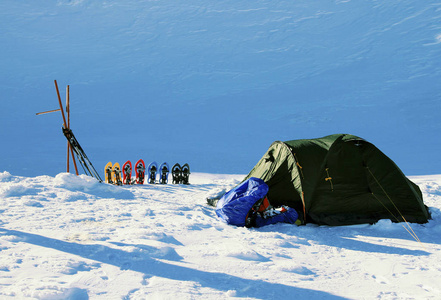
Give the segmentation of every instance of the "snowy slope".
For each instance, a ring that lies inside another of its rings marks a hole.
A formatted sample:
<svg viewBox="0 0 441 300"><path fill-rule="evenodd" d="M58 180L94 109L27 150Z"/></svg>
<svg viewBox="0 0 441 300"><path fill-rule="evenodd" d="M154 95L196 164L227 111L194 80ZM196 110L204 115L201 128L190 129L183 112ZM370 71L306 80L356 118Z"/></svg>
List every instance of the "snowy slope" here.
<svg viewBox="0 0 441 300"><path fill-rule="evenodd" d="M439 299L441 295L439 284L441 277L441 175L410 177L422 188L426 205L430 207L433 219L425 225L410 225L421 241L415 241L401 225L382 220L376 224L338 227L278 224L256 229L239 228L226 225L215 216L214 209L205 205L205 198L229 189L242 179L244 175L218 175L198 173L190 175L191 185L154 185L119 187L102 184L89 177L62 173L55 176L21 177L3 171L0 175L0 299L230 299Z"/></svg>
<svg viewBox="0 0 441 300"><path fill-rule="evenodd" d="M108 162L142 158L147 161L189 162L195 170L212 173L247 173L273 141L320 137L336 133L348 133L360 136L375 144L395 161L407 175L438 174L441 166L438 154L441 144L438 138L440 129L441 93L441 4L436 0L375 1L365 0L273 1L192 1L112 0L107 1L75 0L24 1L6 0L0 2L0 141L0 170L26 176L55 175L65 170L65 141L60 131L62 121L59 113L37 117L34 113L58 108L53 80L57 79L64 95L65 85L71 85L72 127L83 148L99 170Z"/></svg>

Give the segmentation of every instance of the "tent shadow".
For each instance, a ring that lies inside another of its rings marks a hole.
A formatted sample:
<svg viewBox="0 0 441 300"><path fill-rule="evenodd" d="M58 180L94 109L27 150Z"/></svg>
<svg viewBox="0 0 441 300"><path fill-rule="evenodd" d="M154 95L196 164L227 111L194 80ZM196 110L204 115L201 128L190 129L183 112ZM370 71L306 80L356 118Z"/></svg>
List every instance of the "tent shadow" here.
<svg viewBox="0 0 441 300"><path fill-rule="evenodd" d="M390 233L382 231L378 232L375 230L363 230L363 228L348 228L321 226L314 227L317 231L311 234L311 227L304 230L296 226L294 227L296 228L284 231L286 234L294 236L297 238L303 238L307 240L314 240L318 244L339 248L342 248L355 251L359 251L373 253L396 254L400 255L423 256L427 256L432 254L426 250L423 245L419 245L421 250L415 250L397 246L397 242L393 242L389 245L384 245L387 242L383 242L383 245L378 244L360 240L360 236L387 239L392 239L411 240L417 242L407 233L408 237L401 233L397 236L395 231Z"/></svg>
<svg viewBox="0 0 441 300"><path fill-rule="evenodd" d="M432 254L428 252L423 250L415 250L404 248L402 248L390 245L389 246L376 244L358 240L355 240L356 236L341 236L339 241L335 241L335 244L329 243L327 245L344 248L350 250L368 252L373 253L396 254L400 255L421 256L427 256Z"/></svg>
<svg viewBox="0 0 441 300"><path fill-rule="evenodd" d="M273 283L262 280L255 280L243 278L218 272L209 272L181 266L155 259L148 255L140 253L136 254L98 244L87 244L87 245L59 240L40 235L2 228L0 228L0 235L12 235L21 238L23 242L60 251L69 254L75 255L101 263L113 265L123 270L130 270L142 273L144 278L156 276L181 281L196 281L202 286L225 292L234 290L236 297L248 297L260 299L263 296L271 296L271 298L284 298L288 295L299 297L304 296L315 299L319 298L334 299L347 299L326 292L296 287L277 283Z"/></svg>

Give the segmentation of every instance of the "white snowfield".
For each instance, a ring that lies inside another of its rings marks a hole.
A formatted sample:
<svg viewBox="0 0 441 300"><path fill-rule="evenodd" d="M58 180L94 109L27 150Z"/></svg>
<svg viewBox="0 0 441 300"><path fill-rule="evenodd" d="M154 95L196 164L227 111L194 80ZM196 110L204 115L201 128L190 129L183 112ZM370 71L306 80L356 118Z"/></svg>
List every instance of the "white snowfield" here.
<svg viewBox="0 0 441 300"><path fill-rule="evenodd" d="M417 242L403 227L388 220L382 220L374 225L365 225L334 227L311 225L301 226L278 224L256 229L239 228L227 225L216 217L214 208L206 205L206 197L227 191L242 180L244 175L222 175L194 173L190 176L191 185L143 185L118 187L99 182L91 177L62 173L55 176L21 177L4 172L0 174L0 299L255 299L441 299L441 223L440 219L441 175L410 177L423 190L425 204L430 207L433 220L426 224L410 224L421 242Z"/></svg>

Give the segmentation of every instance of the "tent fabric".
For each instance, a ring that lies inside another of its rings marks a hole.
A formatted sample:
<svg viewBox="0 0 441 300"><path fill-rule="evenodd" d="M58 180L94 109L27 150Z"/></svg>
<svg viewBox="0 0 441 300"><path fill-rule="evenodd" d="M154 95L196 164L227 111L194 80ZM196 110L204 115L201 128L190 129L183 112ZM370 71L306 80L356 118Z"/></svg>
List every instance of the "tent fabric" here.
<svg viewBox="0 0 441 300"><path fill-rule="evenodd" d="M269 187L268 196L274 206L285 205L296 209L300 214L303 223L314 223L322 225L344 225L368 223L374 223L381 219L390 219L395 222L406 221L410 222L425 223L430 217L427 207L423 203L422 195L419 187L407 178L394 162L372 144L357 136L346 134L336 134L321 138L294 140L284 142L278 141L272 143L268 150L247 176L245 180L253 177L262 179Z"/></svg>

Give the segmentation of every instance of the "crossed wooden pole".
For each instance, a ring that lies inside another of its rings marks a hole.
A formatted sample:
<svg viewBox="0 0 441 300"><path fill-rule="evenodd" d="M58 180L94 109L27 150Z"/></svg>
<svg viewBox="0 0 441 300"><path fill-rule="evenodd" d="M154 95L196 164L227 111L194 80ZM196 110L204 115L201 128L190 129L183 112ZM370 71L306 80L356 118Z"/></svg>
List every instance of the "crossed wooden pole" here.
<svg viewBox="0 0 441 300"><path fill-rule="evenodd" d="M69 89L69 85L67 85L66 92L66 107L67 121L66 123L66 118L64 112L61 99L60 94L56 80L54 80L56 90L58 98L58 100L60 108L58 109L43 112L37 113L36 114L36 115L40 115L54 112L61 111L61 112L63 119L64 124L63 124L65 129L70 129L70 102ZM69 174L70 170L70 154L72 157L73 162L75 169L76 175L79 175L77 166L73 152L73 150L68 140L67 145L67 171Z"/></svg>

